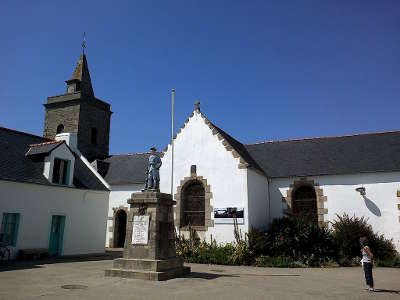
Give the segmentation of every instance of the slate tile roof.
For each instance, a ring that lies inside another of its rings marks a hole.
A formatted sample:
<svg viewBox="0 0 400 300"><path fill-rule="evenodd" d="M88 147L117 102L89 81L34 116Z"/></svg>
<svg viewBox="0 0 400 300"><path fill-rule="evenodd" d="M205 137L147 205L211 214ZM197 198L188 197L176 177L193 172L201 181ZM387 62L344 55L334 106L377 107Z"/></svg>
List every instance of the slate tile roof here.
<svg viewBox="0 0 400 300"><path fill-rule="evenodd" d="M2 127L0 127L0 180L5 180L55 186L49 182L43 174L44 163L43 160L35 160L26 155L29 150L36 154L48 151L52 147L58 147L60 143L38 136ZM76 156L73 184L78 188L98 190L108 190L78 156Z"/></svg>
<svg viewBox="0 0 400 300"><path fill-rule="evenodd" d="M244 145L249 153L263 169L267 176L274 177L350 174L372 172L383 172L400 171L400 131L395 131L391 132L373 133L334 137L311 138L298 140L276 141Z"/></svg>
<svg viewBox="0 0 400 300"><path fill-rule="evenodd" d="M104 178L109 185L117 185L140 184L144 184L146 176L147 171L148 159L151 153L137 153L133 154L129 154L113 155L106 159L99 162L108 163L108 167L98 165L97 168L100 173Z"/></svg>
<svg viewBox="0 0 400 300"><path fill-rule="evenodd" d="M400 131L371 133L334 137L325 137L280 141L271 141L252 144L242 144L227 133L208 120L212 126L232 147L249 166L259 170L268 177L273 178L300 176L333 175L363 173L400 171ZM137 183L144 183L145 181L149 153L138 153L125 155L115 155L102 161L103 165L97 168L103 170L105 180L112 185L117 185ZM104 166L105 161L109 164Z"/></svg>
<svg viewBox="0 0 400 300"><path fill-rule="evenodd" d="M223 137L232 147L240 156L240 157L244 159L247 164L251 167L253 167L258 170L264 173L264 171L249 153L247 149L243 144L238 141L221 129L215 125L216 124L211 123L212 125Z"/></svg>

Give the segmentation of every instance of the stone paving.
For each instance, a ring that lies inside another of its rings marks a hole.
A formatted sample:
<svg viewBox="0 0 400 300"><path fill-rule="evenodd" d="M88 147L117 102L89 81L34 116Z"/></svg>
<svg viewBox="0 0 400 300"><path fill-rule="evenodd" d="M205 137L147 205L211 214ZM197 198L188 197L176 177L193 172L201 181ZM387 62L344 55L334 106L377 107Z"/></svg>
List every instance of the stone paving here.
<svg viewBox="0 0 400 300"><path fill-rule="evenodd" d="M360 267L350 268L334 268L290 269L245 267L190 264L192 271L190 276L159 282L144 281L135 279L125 279L105 277L104 270L112 266L112 260L103 260L79 261L61 260L38 264L30 263L20 263L9 266L0 266L0 299L155 299L200 299L204 300L217 299L400 299L400 269L378 268L374 270L377 292L373 293L364 290L363 274Z"/></svg>

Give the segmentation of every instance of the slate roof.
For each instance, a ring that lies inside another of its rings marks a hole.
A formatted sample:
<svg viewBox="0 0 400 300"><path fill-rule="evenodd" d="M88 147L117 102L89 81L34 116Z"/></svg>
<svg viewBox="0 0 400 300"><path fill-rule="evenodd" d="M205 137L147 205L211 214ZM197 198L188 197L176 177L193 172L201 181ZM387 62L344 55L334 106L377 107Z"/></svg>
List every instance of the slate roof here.
<svg viewBox="0 0 400 300"><path fill-rule="evenodd" d="M94 95L90 74L87 61L86 56L85 54L81 54L71 79L67 81L67 82L75 80L79 81L81 85L80 88L83 94L93 97Z"/></svg>
<svg viewBox="0 0 400 300"><path fill-rule="evenodd" d="M264 171L249 153L247 149L243 144L238 141L221 129L211 122L210 122L212 125L223 137L232 147L245 161L250 167L253 167L258 170L264 173Z"/></svg>
<svg viewBox="0 0 400 300"><path fill-rule="evenodd" d="M203 115L210 126L216 130L223 138L240 156L248 165L260 171L268 177L273 178L299 176L335 175L346 174L400 171L400 131L361 134L335 137L327 137L280 141L272 141L253 144L243 144L234 138L211 122ZM115 155L98 162L97 168L107 182L112 185L119 185L145 182L147 163L150 153L136 153L138 154Z"/></svg>
<svg viewBox="0 0 400 300"><path fill-rule="evenodd" d="M400 171L400 131L392 131L394 132L373 133L334 137L313 138L298 140L276 141L245 145L249 153L258 163L269 177L280 177L346 174L373 172L383 172Z"/></svg>
<svg viewBox="0 0 400 300"><path fill-rule="evenodd" d="M48 150L55 145L60 145L60 144L48 139L30 134L1 127L0 128L0 180L5 180L40 184L52 186L57 186L50 183L43 174L44 162L41 160L32 159L25 154L31 149L33 154L35 148L40 151L52 151ZM76 156L74 170L74 175L73 184L78 188L97 190L108 190L98 178L93 173L78 156Z"/></svg>
<svg viewBox="0 0 400 300"><path fill-rule="evenodd" d="M129 154L113 155L106 159L98 162L108 163L108 167L98 165L97 167L100 173L104 178L109 185L141 184L145 184L146 173L147 171L148 159L151 153L138 153L134 154Z"/></svg>

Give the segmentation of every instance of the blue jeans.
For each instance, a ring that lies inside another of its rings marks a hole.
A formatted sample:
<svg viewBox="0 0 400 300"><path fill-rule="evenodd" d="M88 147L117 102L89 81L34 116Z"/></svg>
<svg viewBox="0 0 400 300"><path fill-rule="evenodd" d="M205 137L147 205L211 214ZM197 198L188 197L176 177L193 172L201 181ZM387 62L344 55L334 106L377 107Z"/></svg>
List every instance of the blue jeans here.
<svg viewBox="0 0 400 300"><path fill-rule="evenodd" d="M374 285L373 277L372 272L372 263L363 263L363 269L365 274L366 284L371 287L375 286Z"/></svg>

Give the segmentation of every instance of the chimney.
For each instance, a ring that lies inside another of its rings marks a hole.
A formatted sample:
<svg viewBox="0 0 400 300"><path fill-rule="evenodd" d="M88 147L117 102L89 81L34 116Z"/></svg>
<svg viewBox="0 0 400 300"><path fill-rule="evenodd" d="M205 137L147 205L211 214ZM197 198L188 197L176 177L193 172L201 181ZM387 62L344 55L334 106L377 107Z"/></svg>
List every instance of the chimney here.
<svg viewBox="0 0 400 300"><path fill-rule="evenodd" d="M77 133L72 133L72 132L70 133L60 133L55 136L55 140L60 141L65 141L68 146L73 150L77 150Z"/></svg>

